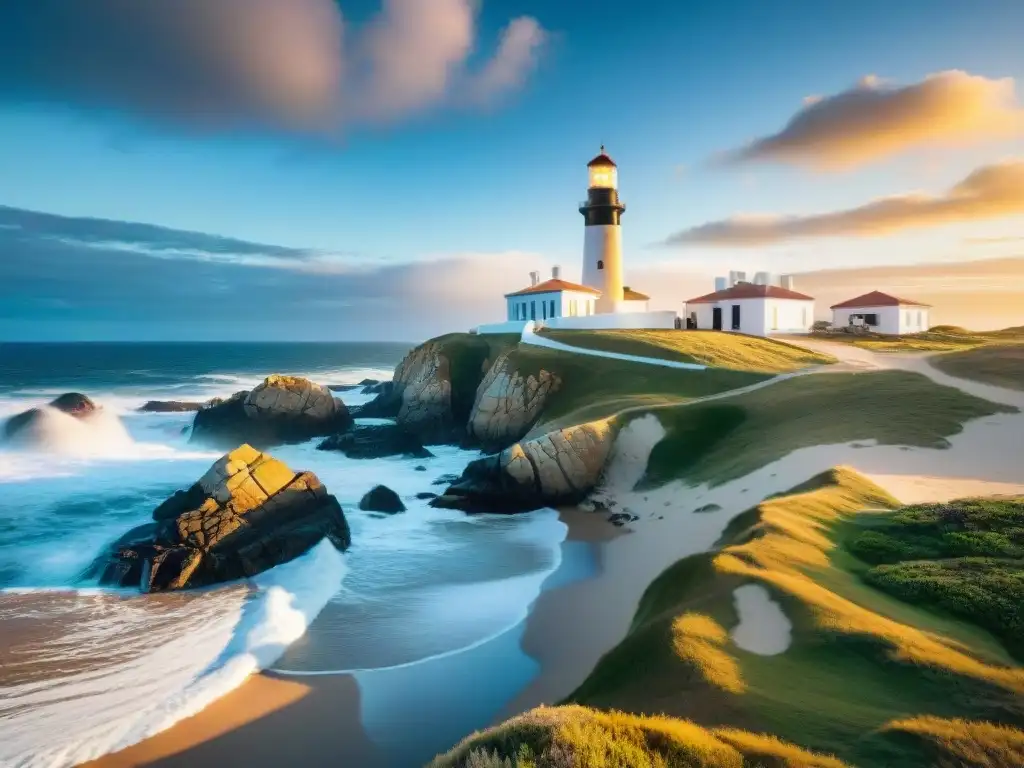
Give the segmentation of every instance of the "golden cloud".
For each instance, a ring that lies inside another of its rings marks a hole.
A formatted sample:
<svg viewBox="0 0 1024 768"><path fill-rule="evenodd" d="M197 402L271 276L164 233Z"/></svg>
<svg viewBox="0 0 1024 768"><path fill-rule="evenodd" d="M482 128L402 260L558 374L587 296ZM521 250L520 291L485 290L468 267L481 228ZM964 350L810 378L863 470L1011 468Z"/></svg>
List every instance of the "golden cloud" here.
<svg viewBox="0 0 1024 768"><path fill-rule="evenodd" d="M1024 214L1024 160L1011 160L977 169L943 195L912 194L882 198L854 208L821 214L783 217L764 215L740 216L697 226L669 236L664 243L671 245L757 246L803 238L846 236L877 236L908 229L997 218Z"/></svg>
<svg viewBox="0 0 1024 768"><path fill-rule="evenodd" d="M954 147L1024 135L1024 110L1016 103L1013 78L991 79L956 70L931 74L920 82L896 88L872 76L864 78L854 87L833 95L806 97L802 107L779 132L755 140L745 147L725 154L721 159L726 165L766 161L808 166L820 170L839 170L861 165L918 148Z"/></svg>

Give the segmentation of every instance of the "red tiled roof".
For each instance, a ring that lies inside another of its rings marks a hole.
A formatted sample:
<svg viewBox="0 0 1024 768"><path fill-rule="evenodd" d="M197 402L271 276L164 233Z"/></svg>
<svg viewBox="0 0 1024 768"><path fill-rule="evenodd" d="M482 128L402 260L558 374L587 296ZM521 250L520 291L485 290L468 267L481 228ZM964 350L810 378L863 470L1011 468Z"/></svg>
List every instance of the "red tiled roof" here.
<svg viewBox="0 0 1024 768"><path fill-rule="evenodd" d="M914 301L900 298L895 296L878 291L873 291L868 293L832 306L831 305L830 309L893 306L910 306L931 307L929 305Z"/></svg>
<svg viewBox="0 0 1024 768"><path fill-rule="evenodd" d="M595 157L588 163L588 167L599 166L606 166L617 167L616 164L608 154L604 150L603 144L602 145L600 154Z"/></svg>
<svg viewBox="0 0 1024 768"><path fill-rule="evenodd" d="M623 300L647 301L651 298L648 295L632 290L628 286L623 288Z"/></svg>
<svg viewBox="0 0 1024 768"><path fill-rule="evenodd" d="M506 297L525 295L538 293L568 291L591 293L599 296L602 292L589 286L576 284L558 279L550 279L536 285L511 293L505 294Z"/></svg>
<svg viewBox="0 0 1024 768"><path fill-rule="evenodd" d="M813 297L776 286L747 283L738 283L732 287L688 300L685 304L704 303L716 303L720 301L734 299L769 298L797 300L813 300Z"/></svg>

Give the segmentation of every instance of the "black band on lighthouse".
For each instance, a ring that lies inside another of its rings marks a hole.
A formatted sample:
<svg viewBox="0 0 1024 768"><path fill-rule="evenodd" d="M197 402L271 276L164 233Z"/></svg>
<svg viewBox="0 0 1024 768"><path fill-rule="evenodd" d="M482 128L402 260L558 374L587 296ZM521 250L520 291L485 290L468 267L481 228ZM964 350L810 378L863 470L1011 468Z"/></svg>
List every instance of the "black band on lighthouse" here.
<svg viewBox="0 0 1024 768"><path fill-rule="evenodd" d="M613 188L601 187L590 187L588 191L588 201L578 209L585 218L585 226L619 225L621 214L625 212L626 206L619 200L617 190Z"/></svg>

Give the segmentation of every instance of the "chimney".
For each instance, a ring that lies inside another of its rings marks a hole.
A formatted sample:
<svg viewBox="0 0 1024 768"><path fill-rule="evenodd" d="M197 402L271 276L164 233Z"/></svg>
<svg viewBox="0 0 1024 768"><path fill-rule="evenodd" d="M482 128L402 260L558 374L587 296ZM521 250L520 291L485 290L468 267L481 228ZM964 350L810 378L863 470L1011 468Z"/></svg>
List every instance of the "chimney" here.
<svg viewBox="0 0 1024 768"><path fill-rule="evenodd" d="M724 291L728 286L728 278L724 277L716 277L714 285L715 285L715 292Z"/></svg>
<svg viewBox="0 0 1024 768"><path fill-rule="evenodd" d="M771 284L771 276L769 272L764 271L760 271L755 274L754 280L754 284L766 286Z"/></svg>
<svg viewBox="0 0 1024 768"><path fill-rule="evenodd" d="M732 270L729 274L729 286L735 286L737 283L746 282L746 271L740 271Z"/></svg>
<svg viewBox="0 0 1024 768"><path fill-rule="evenodd" d="M560 265L556 265L552 267L552 279L560 279Z"/></svg>
<svg viewBox="0 0 1024 768"><path fill-rule="evenodd" d="M540 273L537 271L531 271L530 273L531 287L538 285L540 280L539 281Z"/></svg>
<svg viewBox="0 0 1024 768"><path fill-rule="evenodd" d="M795 280L793 275L782 275L780 279L780 287L787 290L795 290Z"/></svg>

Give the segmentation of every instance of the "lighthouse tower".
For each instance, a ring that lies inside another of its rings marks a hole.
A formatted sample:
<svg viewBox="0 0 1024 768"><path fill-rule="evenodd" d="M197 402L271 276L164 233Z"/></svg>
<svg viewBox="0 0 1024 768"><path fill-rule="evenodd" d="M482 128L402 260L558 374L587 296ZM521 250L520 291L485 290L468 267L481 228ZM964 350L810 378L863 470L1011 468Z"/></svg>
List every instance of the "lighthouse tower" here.
<svg viewBox="0 0 1024 768"><path fill-rule="evenodd" d="M597 301L595 310L599 313L611 313L621 311L624 297L622 267L620 218L626 207L618 198L617 183L617 167L602 145L600 153L588 163L589 186L587 200L578 209L585 219L585 229L582 280L583 284L601 291L601 296Z"/></svg>

